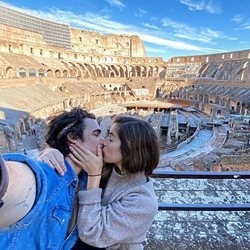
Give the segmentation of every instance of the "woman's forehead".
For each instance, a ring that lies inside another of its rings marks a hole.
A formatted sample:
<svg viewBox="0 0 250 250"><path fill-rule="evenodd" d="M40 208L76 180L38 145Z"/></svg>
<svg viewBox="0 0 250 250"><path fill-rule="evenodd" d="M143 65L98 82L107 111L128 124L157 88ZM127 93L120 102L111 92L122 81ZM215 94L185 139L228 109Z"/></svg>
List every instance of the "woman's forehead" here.
<svg viewBox="0 0 250 250"><path fill-rule="evenodd" d="M117 123L113 123L111 127L110 132L114 133L112 134L116 133L117 135L118 125Z"/></svg>

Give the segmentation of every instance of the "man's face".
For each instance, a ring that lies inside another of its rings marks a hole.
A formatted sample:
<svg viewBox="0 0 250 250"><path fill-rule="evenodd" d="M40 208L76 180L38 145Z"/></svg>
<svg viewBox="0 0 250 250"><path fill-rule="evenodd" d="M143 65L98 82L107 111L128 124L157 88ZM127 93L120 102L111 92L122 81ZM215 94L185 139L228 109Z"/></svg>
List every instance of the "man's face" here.
<svg viewBox="0 0 250 250"><path fill-rule="evenodd" d="M97 154L97 147L100 143L100 142L103 138L101 134L101 130L100 127L95 119L86 118L84 121L85 125L85 128L83 134L84 141L79 141L81 145L82 145L88 149L90 151L95 154Z"/></svg>

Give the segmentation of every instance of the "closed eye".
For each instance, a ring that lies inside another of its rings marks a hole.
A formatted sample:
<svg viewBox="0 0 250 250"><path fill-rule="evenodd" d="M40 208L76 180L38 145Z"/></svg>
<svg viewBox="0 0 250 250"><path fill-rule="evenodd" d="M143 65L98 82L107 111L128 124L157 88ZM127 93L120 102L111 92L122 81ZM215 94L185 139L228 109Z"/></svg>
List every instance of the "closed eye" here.
<svg viewBox="0 0 250 250"><path fill-rule="evenodd" d="M101 133L101 131L97 130L95 131L94 131L93 135L97 137L99 137Z"/></svg>

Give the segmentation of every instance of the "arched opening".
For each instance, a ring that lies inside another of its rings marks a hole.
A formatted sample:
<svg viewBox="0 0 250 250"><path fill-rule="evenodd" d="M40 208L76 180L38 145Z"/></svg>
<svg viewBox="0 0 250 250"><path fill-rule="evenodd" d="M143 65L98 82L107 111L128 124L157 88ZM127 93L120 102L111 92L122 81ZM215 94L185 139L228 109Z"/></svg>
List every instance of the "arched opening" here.
<svg viewBox="0 0 250 250"><path fill-rule="evenodd" d="M13 68L9 67L6 69L6 77L9 78L14 78L15 76L15 74Z"/></svg>
<svg viewBox="0 0 250 250"><path fill-rule="evenodd" d="M44 77L45 75L44 70L43 69L39 69L38 72L38 76L40 77Z"/></svg>
<svg viewBox="0 0 250 250"><path fill-rule="evenodd" d="M53 77L53 73L51 69L48 69L47 72L47 77Z"/></svg>
<svg viewBox="0 0 250 250"><path fill-rule="evenodd" d="M55 72L55 76L56 78L60 78L61 77L61 73L60 70L56 70Z"/></svg>
<svg viewBox="0 0 250 250"><path fill-rule="evenodd" d="M241 107L240 102L237 102L236 110L239 114L240 112L240 105Z"/></svg>
<svg viewBox="0 0 250 250"><path fill-rule="evenodd" d="M36 77L36 72L34 68L30 68L29 71L29 77Z"/></svg>
<svg viewBox="0 0 250 250"><path fill-rule="evenodd" d="M63 70L63 77L66 78L68 77L68 71L67 70Z"/></svg>
<svg viewBox="0 0 250 250"><path fill-rule="evenodd" d="M18 73L19 77L23 78L26 77L26 70L22 67L20 68L19 69Z"/></svg>

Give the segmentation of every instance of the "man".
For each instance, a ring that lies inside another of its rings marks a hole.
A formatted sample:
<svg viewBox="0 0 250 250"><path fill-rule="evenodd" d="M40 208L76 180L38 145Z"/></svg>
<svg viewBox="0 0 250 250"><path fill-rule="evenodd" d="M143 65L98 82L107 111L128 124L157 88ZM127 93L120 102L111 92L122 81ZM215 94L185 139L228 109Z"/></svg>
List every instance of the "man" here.
<svg viewBox="0 0 250 250"><path fill-rule="evenodd" d="M37 162L24 155L18 154L8 154L4 155L4 159L0 160L0 232L0 249L71 249L78 238L76 225L77 205L76 192L86 187L86 176L81 167L76 165L69 157L70 150L69 149L70 144L79 143L95 154L102 138L100 128L95 119L94 115L87 112L79 108L75 108L69 112L65 112L54 118L50 121L46 141L50 147L58 149L65 156L65 163L67 170L63 176L59 176L53 169L43 162Z"/></svg>

